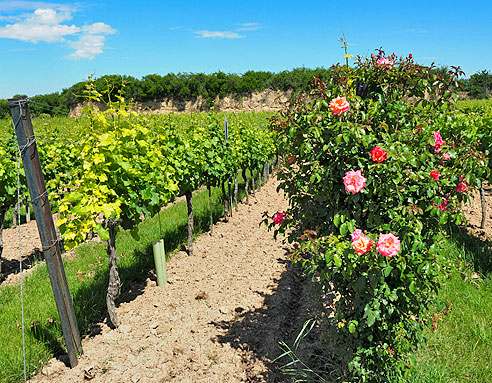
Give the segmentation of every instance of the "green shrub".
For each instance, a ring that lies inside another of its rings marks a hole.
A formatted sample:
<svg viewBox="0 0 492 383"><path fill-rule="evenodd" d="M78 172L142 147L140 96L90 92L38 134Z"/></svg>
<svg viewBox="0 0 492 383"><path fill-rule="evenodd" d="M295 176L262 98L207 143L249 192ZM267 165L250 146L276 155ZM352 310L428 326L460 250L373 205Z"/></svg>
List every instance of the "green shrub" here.
<svg viewBox="0 0 492 383"><path fill-rule="evenodd" d="M301 101L275 119L274 123L287 137L286 155L289 159L280 171L281 187L290 199L291 207L278 231L288 234L289 241L295 242L294 260L302 264L304 271L315 283L328 313L334 307L334 329L329 338L334 339L337 356L346 364L349 375L367 381L385 380L388 374L398 374L405 371L410 362L409 356L419 339L429 303L443 276L447 260L436 250L442 228L447 222L459 224L465 220L460 205L469 198L466 193L472 188L479 187L488 174L486 155L459 135L446 135L452 90L461 69L455 68L444 77L429 68L415 64L411 56L405 58L387 57L382 50L365 61L359 59L354 69L346 65L332 67L333 77L329 83L314 78L312 101ZM335 295L333 300L327 298L332 290Z"/></svg>

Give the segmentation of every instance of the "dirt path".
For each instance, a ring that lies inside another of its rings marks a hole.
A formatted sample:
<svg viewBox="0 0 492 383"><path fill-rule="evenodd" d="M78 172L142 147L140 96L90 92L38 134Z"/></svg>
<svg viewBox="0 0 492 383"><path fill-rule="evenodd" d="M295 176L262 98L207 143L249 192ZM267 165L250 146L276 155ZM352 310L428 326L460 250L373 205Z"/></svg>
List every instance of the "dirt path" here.
<svg viewBox="0 0 492 383"><path fill-rule="evenodd" d="M472 194L472 200L471 205L466 203L463 207L463 210L467 218L468 222L467 228L470 233L483 240L492 239L492 187L488 183L484 183L484 191L486 202L486 217L484 230L480 228L482 217L481 201L479 192L477 191Z"/></svg>
<svg viewBox="0 0 492 383"><path fill-rule="evenodd" d="M126 303L121 303L117 311L123 325L112 331L104 323L100 323L100 334L83 339L84 354L75 369L68 369L61 361L53 360L31 381L36 383L47 382L165 382L285 382L271 361L279 353L278 340L292 341L292 334L298 331L299 309L305 293L301 277L286 261L286 250L280 241L274 241L273 234L263 225L259 225L264 211L272 212L285 210L288 205L284 197L276 192L277 181L271 181L259 191L251 206L243 205L227 224L222 222L216 225L213 237L205 233L195 241L194 256L190 257L183 252L176 254L168 264L168 285L159 287L151 280L146 281L143 294Z"/></svg>
<svg viewBox="0 0 492 383"><path fill-rule="evenodd" d="M18 227L3 229L2 233L4 245L2 256L2 275L0 275L0 283L10 284L18 282L19 264L19 234ZM38 260L42 260L43 257L40 251L42 247L39 237L36 221L32 221L21 225L21 241L23 265L23 269L26 270L34 266Z"/></svg>

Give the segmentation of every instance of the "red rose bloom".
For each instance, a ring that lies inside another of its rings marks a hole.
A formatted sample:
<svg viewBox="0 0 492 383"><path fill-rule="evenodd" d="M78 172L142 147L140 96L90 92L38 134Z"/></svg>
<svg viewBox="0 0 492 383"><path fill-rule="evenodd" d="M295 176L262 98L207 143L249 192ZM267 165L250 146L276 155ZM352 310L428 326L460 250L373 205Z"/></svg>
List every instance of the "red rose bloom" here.
<svg viewBox="0 0 492 383"><path fill-rule="evenodd" d="M273 220L275 224L282 224L286 217L286 213L284 212L278 212L273 216Z"/></svg>
<svg viewBox="0 0 492 383"><path fill-rule="evenodd" d="M467 190L468 187L467 184L463 181L458 184L458 185L455 189L456 192L460 192L461 193Z"/></svg>
<svg viewBox="0 0 492 383"><path fill-rule="evenodd" d="M375 146L371 151L370 153L372 160L379 163L387 159L387 154L384 149L383 149L379 146Z"/></svg>
<svg viewBox="0 0 492 383"><path fill-rule="evenodd" d="M439 178L440 173L437 171L431 171L430 175L434 180L438 180Z"/></svg>

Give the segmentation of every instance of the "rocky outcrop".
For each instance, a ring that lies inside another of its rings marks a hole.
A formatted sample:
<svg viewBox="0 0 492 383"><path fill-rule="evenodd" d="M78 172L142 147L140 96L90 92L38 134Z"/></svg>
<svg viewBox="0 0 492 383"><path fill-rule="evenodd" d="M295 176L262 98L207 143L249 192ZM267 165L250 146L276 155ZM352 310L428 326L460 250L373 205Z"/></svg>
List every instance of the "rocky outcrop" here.
<svg viewBox="0 0 492 383"><path fill-rule="evenodd" d="M281 110L293 95L293 91L276 91L269 89L260 92L256 92L248 96L237 98L231 96L227 96L223 98L217 97L214 103L213 109L217 111L226 112L245 112L276 111ZM159 100L147 101L143 103L137 103L134 108L139 111L156 114L175 113L193 113L207 111L210 109L207 100L200 96L193 100L183 101L171 98ZM70 116L80 116L84 105L80 104L70 111ZM99 105L100 109L104 109L104 105Z"/></svg>

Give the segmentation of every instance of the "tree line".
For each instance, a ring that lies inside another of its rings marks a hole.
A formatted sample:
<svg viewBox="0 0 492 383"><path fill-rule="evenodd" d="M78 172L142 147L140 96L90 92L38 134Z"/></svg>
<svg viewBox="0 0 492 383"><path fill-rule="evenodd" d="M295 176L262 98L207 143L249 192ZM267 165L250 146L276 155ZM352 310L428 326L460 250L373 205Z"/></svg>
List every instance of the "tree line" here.
<svg viewBox="0 0 492 383"><path fill-rule="evenodd" d="M303 68L297 68L276 73L265 71L248 71L243 74L226 73L219 71L211 74L197 73L170 73L163 76L156 74L150 74L138 79L132 76L120 75L106 75L94 80L96 89L108 99L114 100L116 95L120 94L127 99L142 102L172 98L176 101L185 101L194 100L200 96L206 101L207 107L212 108L217 97L231 96L237 99L268 89L284 91L292 90L297 93L303 93L310 89L313 76L317 76L325 82L331 75L332 68L319 67L315 69ZM31 101L31 114L35 116L45 113L53 116L56 115L67 116L70 110L80 103L87 81L81 81L59 92L30 97ZM486 70L482 70L461 81L464 90L469 98L488 98L492 93L492 74ZM8 104L6 100L0 100L0 118L6 118L10 117ZM447 66L433 69L438 73L446 76Z"/></svg>

